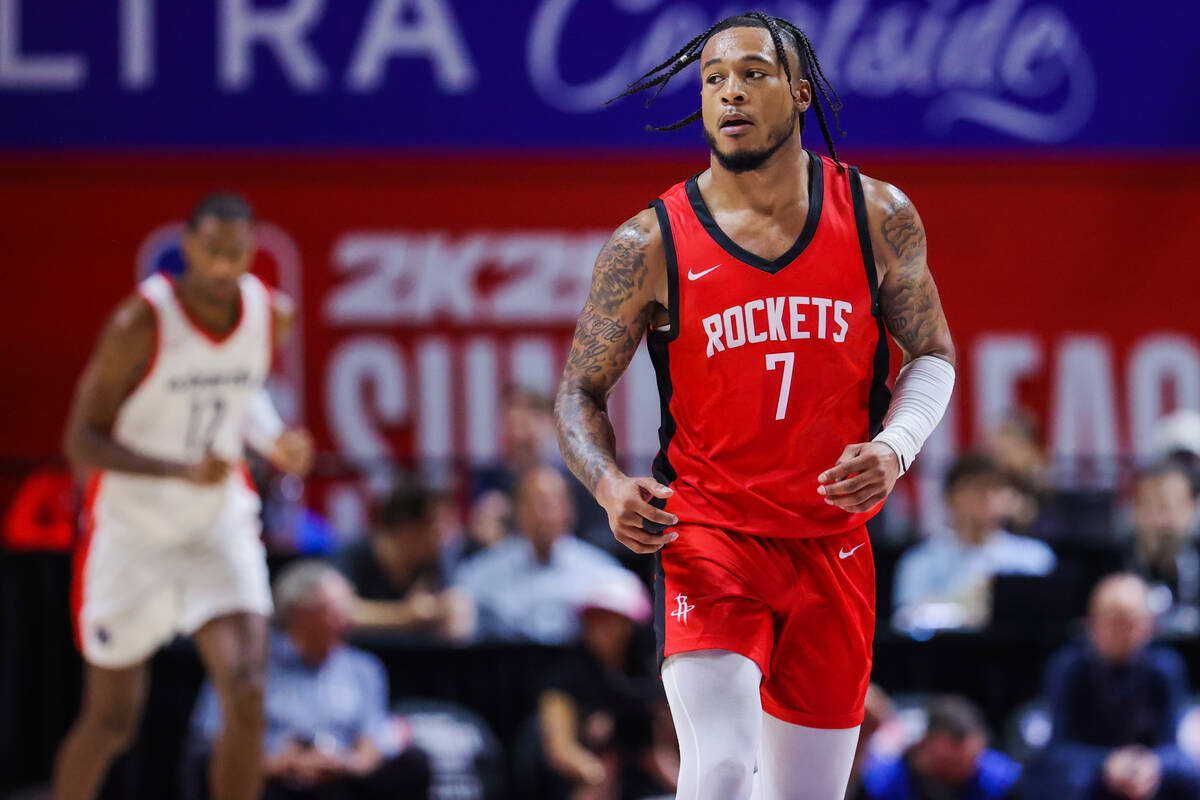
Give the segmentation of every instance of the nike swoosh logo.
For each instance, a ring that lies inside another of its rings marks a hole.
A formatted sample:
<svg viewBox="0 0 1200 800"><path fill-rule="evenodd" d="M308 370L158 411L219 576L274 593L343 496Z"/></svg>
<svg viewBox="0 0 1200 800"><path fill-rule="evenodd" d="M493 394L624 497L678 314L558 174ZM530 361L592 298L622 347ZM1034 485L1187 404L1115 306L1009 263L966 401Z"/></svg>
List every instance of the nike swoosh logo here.
<svg viewBox="0 0 1200 800"><path fill-rule="evenodd" d="M864 543L860 543L859 545L848 551L846 551L843 549L839 549L839 559L844 559L849 557L855 553L858 549L862 547Z"/></svg>
<svg viewBox="0 0 1200 800"><path fill-rule="evenodd" d="M693 281L698 279L723 265L719 264L695 274L690 268L688 274L688 279Z"/></svg>

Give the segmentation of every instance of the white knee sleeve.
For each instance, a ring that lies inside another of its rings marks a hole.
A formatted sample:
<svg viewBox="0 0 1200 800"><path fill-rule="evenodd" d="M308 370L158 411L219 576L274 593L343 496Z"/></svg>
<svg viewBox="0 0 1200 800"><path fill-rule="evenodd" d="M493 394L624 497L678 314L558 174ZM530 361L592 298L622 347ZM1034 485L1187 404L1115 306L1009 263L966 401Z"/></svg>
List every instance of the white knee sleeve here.
<svg viewBox="0 0 1200 800"><path fill-rule="evenodd" d="M746 800L750 799L755 764L762 728L762 717L760 689L761 674L756 664L743 656L726 651L710 650L673 655L667 659L661 672L679 741L681 765L676 800Z"/></svg>

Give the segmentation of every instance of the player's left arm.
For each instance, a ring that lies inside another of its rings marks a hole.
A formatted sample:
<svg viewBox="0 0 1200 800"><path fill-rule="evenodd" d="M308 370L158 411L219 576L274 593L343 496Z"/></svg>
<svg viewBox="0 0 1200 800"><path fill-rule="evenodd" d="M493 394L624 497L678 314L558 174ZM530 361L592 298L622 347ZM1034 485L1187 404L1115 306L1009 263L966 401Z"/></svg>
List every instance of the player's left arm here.
<svg viewBox="0 0 1200 800"><path fill-rule="evenodd" d="M878 299L886 329L904 353L904 362L896 381L892 400L881 432L870 442L848 444L835 465L819 476L826 502L852 512L867 511L888 496L899 476L905 472L945 411L954 383L955 350L938 291L927 263L927 244L923 222L909 198L895 186L863 176L863 188L879 284Z"/></svg>
<svg viewBox="0 0 1200 800"><path fill-rule="evenodd" d="M291 474L304 475L310 471L315 457L315 444L310 432L301 428L288 430L275 407L265 386L258 391L251 401L243 427L243 435L248 445L268 459L277 469ZM273 338L277 348L290 339L295 323L295 304L289 296L281 292L271 291Z"/></svg>

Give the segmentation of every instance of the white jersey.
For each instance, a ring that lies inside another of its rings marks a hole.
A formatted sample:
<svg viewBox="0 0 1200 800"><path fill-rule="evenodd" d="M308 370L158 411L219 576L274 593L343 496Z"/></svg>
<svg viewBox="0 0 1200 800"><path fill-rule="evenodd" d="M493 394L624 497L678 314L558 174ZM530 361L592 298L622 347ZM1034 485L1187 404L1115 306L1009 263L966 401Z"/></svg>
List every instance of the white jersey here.
<svg viewBox="0 0 1200 800"><path fill-rule="evenodd" d="M273 338L273 316L269 291L257 277L246 275L239 280L240 314L236 327L222 338L214 337L189 318L170 279L157 274L139 284L139 293L151 305L157 321L156 350L145 375L122 405L112 433L117 442L143 455L185 463L199 463L207 450L240 467L244 455L243 426L251 398L260 390L269 371ZM208 534L225 523L258 514L259 500L239 467L222 484L204 486L178 479L104 472L93 487L91 512L96 529L134 536L148 544L170 544Z"/></svg>

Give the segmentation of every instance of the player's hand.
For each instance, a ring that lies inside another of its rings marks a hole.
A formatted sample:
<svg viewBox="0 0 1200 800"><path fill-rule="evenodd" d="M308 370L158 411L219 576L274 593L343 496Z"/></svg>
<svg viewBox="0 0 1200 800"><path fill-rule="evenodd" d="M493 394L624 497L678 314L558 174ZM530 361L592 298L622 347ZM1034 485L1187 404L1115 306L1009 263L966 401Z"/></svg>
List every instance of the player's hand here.
<svg viewBox="0 0 1200 800"><path fill-rule="evenodd" d="M677 517L651 505L649 501L654 498L665 499L674 494L673 490L650 477L631 478L615 471L604 474L599 483L595 495L598 502L607 513L610 527L616 539L634 552L643 554L655 552L679 536L676 532L649 532L644 526L648 521L655 530L678 523Z"/></svg>
<svg viewBox="0 0 1200 800"><path fill-rule="evenodd" d="M269 456L270 463L281 471L303 477L311 470L315 455L315 445L312 435L305 429L295 429L283 432L276 440Z"/></svg>
<svg viewBox="0 0 1200 800"><path fill-rule="evenodd" d="M1104 761L1102 771L1102 777L1105 787L1119 796L1129 797L1132 791L1136 768L1135 764L1136 756L1133 747L1123 747L1111 751Z"/></svg>
<svg viewBox="0 0 1200 800"><path fill-rule="evenodd" d="M1131 745L1114 750L1108 755L1103 765L1103 780L1106 787L1115 794L1134 800L1148 800L1158 792L1162 776L1161 762L1154 752L1140 745Z"/></svg>
<svg viewBox="0 0 1200 800"><path fill-rule="evenodd" d="M606 780L607 772L604 763L598 758L581 747L568 766L570 777L576 782L586 786L598 786Z"/></svg>
<svg viewBox="0 0 1200 800"><path fill-rule="evenodd" d="M825 502L853 513L867 511L886 498L890 493L900 474L899 460L895 453L888 445L878 442L848 444L834 466L819 475L818 493L825 497Z"/></svg>
<svg viewBox="0 0 1200 800"><path fill-rule="evenodd" d="M233 467L230 463L216 455L211 450L206 452L204 458L199 462L188 466L183 474L184 479L202 485L210 485L217 484L225 480Z"/></svg>

